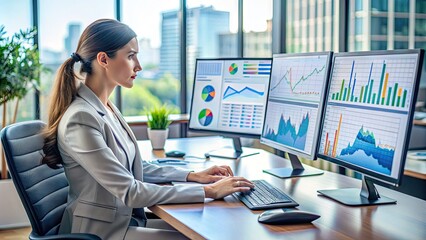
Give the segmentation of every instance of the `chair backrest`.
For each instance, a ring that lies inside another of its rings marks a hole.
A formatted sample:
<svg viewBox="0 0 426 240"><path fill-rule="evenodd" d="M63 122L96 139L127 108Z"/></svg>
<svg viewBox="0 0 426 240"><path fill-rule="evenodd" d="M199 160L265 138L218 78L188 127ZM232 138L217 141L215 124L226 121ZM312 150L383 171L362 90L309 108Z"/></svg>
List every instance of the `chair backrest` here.
<svg viewBox="0 0 426 240"><path fill-rule="evenodd" d="M66 206L68 190L68 183L63 168L57 169L50 169L46 164L41 164L41 160L44 154L42 149L44 144L44 139L40 132L45 125L42 121L28 121L14 124L8 126L3 129L0 134L6 158L13 181L27 214L31 223L33 231L40 236L55 235L58 231L62 216Z"/></svg>

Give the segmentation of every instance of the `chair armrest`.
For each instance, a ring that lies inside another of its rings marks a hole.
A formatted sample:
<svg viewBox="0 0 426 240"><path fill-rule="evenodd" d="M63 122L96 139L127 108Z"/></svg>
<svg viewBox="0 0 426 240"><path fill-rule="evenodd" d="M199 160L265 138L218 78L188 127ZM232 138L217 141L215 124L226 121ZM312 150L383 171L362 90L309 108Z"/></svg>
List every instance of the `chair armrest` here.
<svg viewBox="0 0 426 240"><path fill-rule="evenodd" d="M30 240L57 240L61 239L78 240L102 240L101 238L93 234L85 233L80 233L62 234L46 236L40 236L36 234L33 232L32 231L29 237Z"/></svg>

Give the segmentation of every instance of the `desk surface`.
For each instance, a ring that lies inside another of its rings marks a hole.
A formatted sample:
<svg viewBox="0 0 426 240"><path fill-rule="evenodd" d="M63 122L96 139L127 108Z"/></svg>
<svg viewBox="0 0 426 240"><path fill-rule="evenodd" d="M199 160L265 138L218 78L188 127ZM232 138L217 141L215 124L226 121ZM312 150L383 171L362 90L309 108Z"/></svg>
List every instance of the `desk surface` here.
<svg viewBox="0 0 426 240"><path fill-rule="evenodd" d="M409 176L424 180L426 180L426 161L424 160L419 160L408 158L407 157L405 165L405 169L404 174Z"/></svg>
<svg viewBox="0 0 426 240"><path fill-rule="evenodd" d="M257 217L263 211L252 211L232 196L228 196L221 200L210 201L206 199L206 203L161 205L150 207L152 211L191 239L280 239L287 238L310 239L345 239L349 238L362 239L426 239L426 202L416 198L376 185L381 194L396 199L398 204L361 207L351 207L345 206L317 194L316 190L337 188L360 187L362 181L326 171L323 175L282 180L262 172L262 169L291 166L289 161L269 153L260 150L259 154L237 160L230 160L215 158L204 162L196 159L187 167L197 170L216 164L227 164L234 170L235 174L251 179L264 179L285 192L300 204L299 209L316 213L322 216L311 224L291 225L265 225L257 222ZM166 150L181 150L186 152L188 156L201 156L214 148L231 144L230 140L217 137L209 138L168 139L166 145ZM138 143L142 151L144 160L159 157L164 157L164 151L152 151L149 141L142 141Z"/></svg>
<svg viewBox="0 0 426 240"><path fill-rule="evenodd" d="M422 119L424 120L413 120L413 123L416 125L422 126L426 126L426 119Z"/></svg>

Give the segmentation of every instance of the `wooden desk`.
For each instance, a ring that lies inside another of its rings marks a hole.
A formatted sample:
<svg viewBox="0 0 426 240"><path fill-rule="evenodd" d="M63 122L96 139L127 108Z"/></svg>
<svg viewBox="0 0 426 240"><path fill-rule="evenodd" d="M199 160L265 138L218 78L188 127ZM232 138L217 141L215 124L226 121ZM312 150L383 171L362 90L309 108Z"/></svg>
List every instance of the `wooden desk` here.
<svg viewBox="0 0 426 240"><path fill-rule="evenodd" d="M406 161L405 165L405 169L404 174L409 176L424 180L426 180L426 161L407 158Z"/></svg>
<svg viewBox="0 0 426 240"><path fill-rule="evenodd" d="M358 207L348 207L317 194L316 190L325 189L354 187L361 188L361 181L348 177L328 172L318 176L306 177L283 180L264 173L262 169L277 167L289 167L289 161L260 150L260 154L236 160L230 160L214 158L205 162L192 163L187 167L195 169L201 169L214 164L228 164L236 174L251 179L264 179L284 191L300 204L299 209L314 212L322 216L311 224L291 225L287 226L281 225L274 226L257 223L257 217L263 211L252 211L232 196L227 196L223 200L207 201L203 204L182 204L160 205L149 207L152 211L191 239L326 239L426 239L426 202L422 200L380 186L376 186L381 194L396 199L398 204L376 206ZM179 150L186 151L188 155L202 156L206 152L218 146L231 145L231 140L214 137L208 138L168 139L166 145L166 150ZM152 151L149 141L138 142L145 160L164 156L162 151Z"/></svg>
<svg viewBox="0 0 426 240"><path fill-rule="evenodd" d="M421 199L426 200L426 161L408 158L406 159L404 175L402 181L402 185L396 188L396 190L410 195L415 196Z"/></svg>
<svg viewBox="0 0 426 240"><path fill-rule="evenodd" d="M416 125L422 126L426 126L426 119L422 119L424 120L413 120L413 123Z"/></svg>

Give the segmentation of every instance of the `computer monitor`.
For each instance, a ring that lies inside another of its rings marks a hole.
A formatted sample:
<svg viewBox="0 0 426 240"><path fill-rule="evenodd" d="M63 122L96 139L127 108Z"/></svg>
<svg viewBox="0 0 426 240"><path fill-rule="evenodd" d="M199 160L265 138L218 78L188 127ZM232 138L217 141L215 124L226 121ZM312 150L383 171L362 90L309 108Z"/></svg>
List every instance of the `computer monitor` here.
<svg viewBox="0 0 426 240"><path fill-rule="evenodd" d="M273 60L270 84L267 100L267 105L263 129L261 137L261 143L288 153L292 166L291 168L278 168L263 170L265 172L281 178L286 178L300 176L306 176L322 174L323 172L318 169L306 166L304 168L297 156L301 156L310 159L314 159L317 151L317 142L321 120L324 99L331 62L332 52L322 52L318 53L286 54L277 54L273 55Z"/></svg>
<svg viewBox="0 0 426 240"><path fill-rule="evenodd" d="M189 124L189 131L217 133L216 134L229 137L233 139L233 148L224 148L209 152L210 156L229 158L238 158L258 153L258 151L250 148L242 148L240 137L260 138L264 117L266 98L266 91L268 90L272 58L222 58L220 59L197 59L195 72Z"/></svg>
<svg viewBox="0 0 426 240"><path fill-rule="evenodd" d="M415 103L419 84L421 64L423 60L424 50L397 50L393 51L384 51L340 53L334 55L322 126L318 156L329 161L348 168L363 174L362 189L344 189L320 190L319 193L347 205L363 205L395 203L395 200L379 195L372 181L380 181L390 185L399 185L402 177L413 118Z"/></svg>

